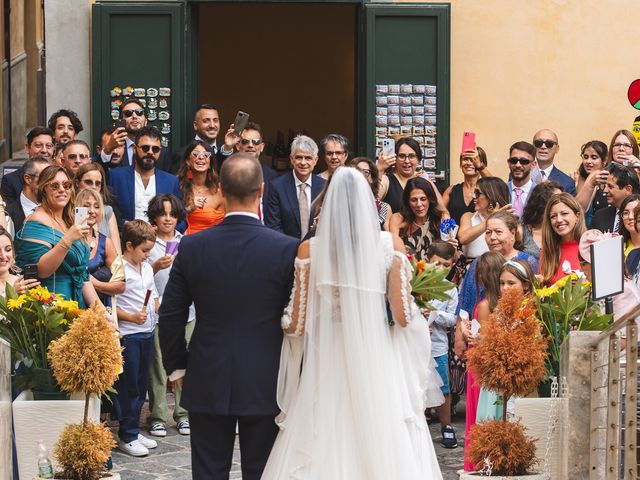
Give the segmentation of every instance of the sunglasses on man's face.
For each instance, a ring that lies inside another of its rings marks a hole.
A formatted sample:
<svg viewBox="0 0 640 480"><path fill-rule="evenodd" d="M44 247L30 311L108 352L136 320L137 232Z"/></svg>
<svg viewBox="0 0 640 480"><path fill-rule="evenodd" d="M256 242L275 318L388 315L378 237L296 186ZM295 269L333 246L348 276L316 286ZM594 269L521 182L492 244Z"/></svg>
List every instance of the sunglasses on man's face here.
<svg viewBox="0 0 640 480"><path fill-rule="evenodd" d="M145 116L144 115L144 109L130 109L132 110L127 110L123 111L123 115L125 118L129 118L134 114L135 114L139 117Z"/></svg>
<svg viewBox="0 0 640 480"><path fill-rule="evenodd" d="M148 145L147 145L136 146L139 148L145 153L147 153L151 150L154 154L160 153L161 147L157 145L152 145L154 146Z"/></svg>
<svg viewBox="0 0 640 480"><path fill-rule="evenodd" d="M545 147L549 149L558 143L556 141L547 139L537 139L533 141L533 143L536 148L540 148L544 145Z"/></svg>
<svg viewBox="0 0 640 480"><path fill-rule="evenodd" d="M244 138L240 140L240 141L242 145L247 145L250 143L251 143L255 146L261 145L262 141L261 139L246 139Z"/></svg>
<svg viewBox="0 0 640 480"><path fill-rule="evenodd" d="M516 157L512 157L508 159L508 163L512 165L515 165L519 163L523 166L527 166L528 165L533 161L531 160L526 158Z"/></svg>

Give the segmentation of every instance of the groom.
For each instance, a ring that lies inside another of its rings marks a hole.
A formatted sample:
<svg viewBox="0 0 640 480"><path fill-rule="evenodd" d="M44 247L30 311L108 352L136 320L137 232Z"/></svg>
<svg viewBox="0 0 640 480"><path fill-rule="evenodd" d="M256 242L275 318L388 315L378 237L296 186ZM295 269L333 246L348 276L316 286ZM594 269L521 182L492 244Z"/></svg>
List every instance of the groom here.
<svg viewBox="0 0 640 480"><path fill-rule="evenodd" d="M197 234L183 237L162 301L159 324L160 343L164 366L171 380L184 384L181 404L190 414L193 480L225 480L229 478L237 423L241 448L242 478L246 480L259 480L277 434L277 427L274 420L279 411L276 401L276 391L282 335L280 319L289 297L293 278L293 267L298 241L263 226L257 215L263 190L262 170L256 158L240 152L225 160L220 173L220 188L226 203L226 216L221 224ZM187 351L184 332L190 303L195 302L197 318L193 335Z"/></svg>

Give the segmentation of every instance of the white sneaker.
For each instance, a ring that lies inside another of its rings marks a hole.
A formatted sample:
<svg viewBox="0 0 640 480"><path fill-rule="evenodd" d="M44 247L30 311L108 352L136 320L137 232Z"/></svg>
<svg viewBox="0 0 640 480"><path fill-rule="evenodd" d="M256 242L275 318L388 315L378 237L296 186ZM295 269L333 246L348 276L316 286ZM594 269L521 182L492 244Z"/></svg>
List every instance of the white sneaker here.
<svg viewBox="0 0 640 480"><path fill-rule="evenodd" d="M177 427L178 430L181 435L190 435L190 425L188 420L185 420L178 422Z"/></svg>
<svg viewBox="0 0 640 480"><path fill-rule="evenodd" d="M166 437L167 433L166 427L165 424L161 423L155 423L150 427L149 431L150 435L158 437Z"/></svg>
<svg viewBox="0 0 640 480"><path fill-rule="evenodd" d="M138 438L138 442L148 449L153 449L157 447L157 442L154 440L146 437L139 433Z"/></svg>
<svg viewBox="0 0 640 480"><path fill-rule="evenodd" d="M123 441L118 441L118 448L122 451L132 456L137 457L145 456L149 454L149 450L140 442L137 440L127 443Z"/></svg>

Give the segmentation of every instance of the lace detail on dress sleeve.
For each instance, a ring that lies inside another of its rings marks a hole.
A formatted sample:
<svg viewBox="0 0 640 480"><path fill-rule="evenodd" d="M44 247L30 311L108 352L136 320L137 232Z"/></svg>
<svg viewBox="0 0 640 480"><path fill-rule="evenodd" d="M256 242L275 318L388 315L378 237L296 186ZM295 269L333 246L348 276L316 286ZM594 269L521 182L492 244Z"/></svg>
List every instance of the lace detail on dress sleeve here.
<svg viewBox="0 0 640 480"><path fill-rule="evenodd" d="M299 336L303 335L306 321L307 299L307 294L309 286L309 278L310 259L301 259L295 258L295 274L294 283L289 302L283 314L281 321L281 326L287 335L295 336Z"/></svg>
<svg viewBox="0 0 640 480"><path fill-rule="evenodd" d="M412 305L413 299L411 292L410 280L412 273L411 267L406 257L402 253L394 252L388 279L388 290L387 294L392 314L394 321L401 326L405 326L410 322L412 315Z"/></svg>

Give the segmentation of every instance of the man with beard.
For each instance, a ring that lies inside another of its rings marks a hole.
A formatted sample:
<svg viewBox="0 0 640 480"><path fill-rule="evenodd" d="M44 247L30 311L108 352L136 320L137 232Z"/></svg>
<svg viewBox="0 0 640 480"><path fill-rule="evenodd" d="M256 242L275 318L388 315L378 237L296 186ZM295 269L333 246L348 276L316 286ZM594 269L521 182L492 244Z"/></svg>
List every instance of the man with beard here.
<svg viewBox="0 0 640 480"><path fill-rule="evenodd" d="M147 125L147 119L144 107L138 98L129 98L122 103L120 110L120 114L125 123L125 127L118 127L110 134L102 144L102 149L100 153L100 161L105 168L132 166L133 164L135 140L138 132ZM164 165L170 158L170 154L167 148L162 147L156 159L158 160L158 166ZM124 151L122 157L117 165L109 165L112 161L112 152L121 146L124 146Z"/></svg>
<svg viewBox="0 0 640 480"><path fill-rule="evenodd" d="M238 137L230 134L225 135L225 142L228 140L227 148L223 150L222 145L217 145L217 139L220 129L220 120L217 107L211 104L206 103L198 106L194 114L193 127L195 134L194 140L199 140L208 145L215 156L215 161L211 162L216 171L220 172L220 167L225 158L233 153L233 140ZM184 161L184 157L188 144L175 151L172 157L167 157L168 162L162 164L162 169L173 174L177 174Z"/></svg>
<svg viewBox="0 0 640 480"><path fill-rule="evenodd" d="M121 213L121 221L136 219L147 221L146 213L149 201L157 194L172 194L176 196L182 201L182 197L177 178L170 174L156 169L156 164L160 156L161 148L161 134L157 128L145 126L137 130L133 150L134 165L124 168L117 168L112 170L109 177L109 187L116 197L116 201Z"/></svg>
<svg viewBox="0 0 640 480"><path fill-rule="evenodd" d="M591 228L606 232L622 233L623 226L619 214L621 205L626 198L631 195L640 193L640 180L635 172L632 168L613 163L608 168L609 174L604 189L609 206L598 210L594 215L591 224Z"/></svg>
<svg viewBox="0 0 640 480"><path fill-rule="evenodd" d="M53 131L55 144L63 145L76 138L77 135L83 130L83 126L76 113L67 109L61 109L52 114L48 122L49 129Z"/></svg>
<svg viewBox="0 0 640 480"><path fill-rule="evenodd" d="M521 217L531 191L534 185L531 175L532 168L535 166L535 147L527 142L523 141L515 142L510 148L509 157L507 161L510 172L510 179L508 183L511 199L511 204L519 217Z"/></svg>

